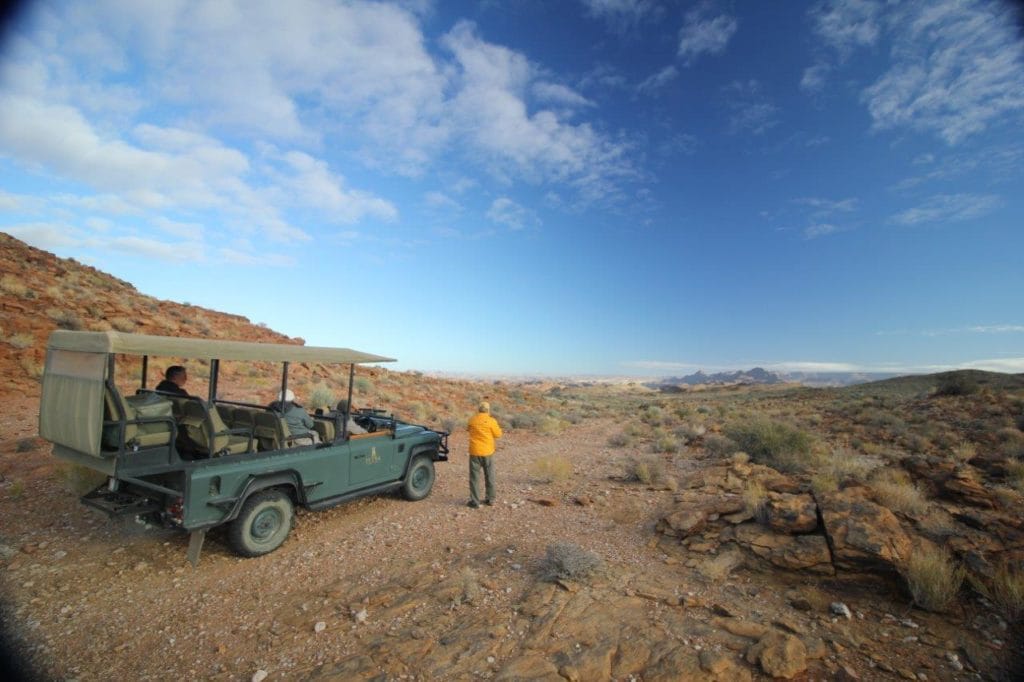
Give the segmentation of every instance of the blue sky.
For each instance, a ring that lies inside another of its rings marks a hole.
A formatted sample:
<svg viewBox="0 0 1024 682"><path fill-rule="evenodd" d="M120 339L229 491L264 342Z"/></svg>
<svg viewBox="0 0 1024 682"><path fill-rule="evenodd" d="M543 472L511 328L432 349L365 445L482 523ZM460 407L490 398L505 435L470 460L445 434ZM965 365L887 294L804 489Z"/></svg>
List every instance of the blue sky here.
<svg viewBox="0 0 1024 682"><path fill-rule="evenodd" d="M315 345L346 346L400 358L399 369L484 373L658 375L761 366L782 370L933 371L957 366L1024 372L1024 43L1014 6L995 1L657 2L646 0L471 2L100 2L31 2L7 32L0 61L0 229L36 246L96 266L154 296L239 314Z"/></svg>

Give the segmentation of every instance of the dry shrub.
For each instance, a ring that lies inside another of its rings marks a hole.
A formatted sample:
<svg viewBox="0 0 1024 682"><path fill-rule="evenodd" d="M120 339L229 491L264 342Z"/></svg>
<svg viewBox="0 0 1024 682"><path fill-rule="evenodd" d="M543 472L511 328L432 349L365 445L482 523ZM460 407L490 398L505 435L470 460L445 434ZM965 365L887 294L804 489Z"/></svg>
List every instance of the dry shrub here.
<svg viewBox="0 0 1024 682"><path fill-rule="evenodd" d="M79 316L74 312L69 310L55 309L49 309L47 312L48 316L51 317L60 329L72 330L74 331L83 329L85 325Z"/></svg>
<svg viewBox="0 0 1024 682"><path fill-rule="evenodd" d="M910 556L902 568L902 572L912 596L915 604L927 610L937 612L943 611L956 597L965 578L965 570L955 562L947 550L935 546L916 550Z"/></svg>
<svg viewBox="0 0 1024 682"><path fill-rule="evenodd" d="M952 448L950 452L953 459L959 462L966 462L973 458L977 455L977 448L975 444L967 441L963 441Z"/></svg>
<svg viewBox="0 0 1024 682"><path fill-rule="evenodd" d="M745 512L751 514L761 523L767 523L768 517L767 505L768 499L767 491L759 481L752 480L746 482L742 496Z"/></svg>
<svg viewBox="0 0 1024 682"><path fill-rule="evenodd" d="M1006 462L1006 483L1018 492L1024 493L1024 461L1013 459Z"/></svg>
<svg viewBox="0 0 1024 682"><path fill-rule="evenodd" d="M544 415L541 419L537 427L537 429L540 434L549 436L558 434L563 429L563 422L557 417L550 415Z"/></svg>
<svg viewBox="0 0 1024 682"><path fill-rule="evenodd" d="M550 455L541 457L533 461L530 467L530 471L532 476L540 481L548 483L565 480L572 476L573 470L572 462L567 457L560 455Z"/></svg>
<svg viewBox="0 0 1024 682"><path fill-rule="evenodd" d="M27 348L34 344L35 338L32 334L24 333L19 333L14 335L13 335L7 339L7 343L16 348L21 349Z"/></svg>
<svg viewBox="0 0 1024 682"><path fill-rule="evenodd" d="M560 542L547 546L546 555L540 566L541 579L546 581L553 582L560 580L567 581L583 581L602 567L602 561L597 555L574 544L565 542Z"/></svg>
<svg viewBox="0 0 1024 682"><path fill-rule="evenodd" d="M815 494L823 494L837 491L839 487L839 481L834 470L826 467L812 474L810 482L812 490Z"/></svg>
<svg viewBox="0 0 1024 682"><path fill-rule="evenodd" d="M655 442L654 447L656 452L667 453L673 453L679 451L679 443L673 435L669 434L662 434Z"/></svg>
<svg viewBox="0 0 1024 682"><path fill-rule="evenodd" d="M627 447L632 441L631 436L624 432L620 432L609 437L608 444L613 447Z"/></svg>
<svg viewBox="0 0 1024 682"><path fill-rule="evenodd" d="M1016 622L1024 616L1024 568L1011 566L1009 562L1003 561L987 579L973 574L970 578L971 585L982 595L992 603L1003 617L1011 623Z"/></svg>
<svg viewBox="0 0 1024 682"><path fill-rule="evenodd" d="M788 424L763 418L757 418L749 421L735 423L726 428L726 435L734 441L740 449L750 454L754 461L770 466L784 472L803 471L814 461L812 449L813 441L810 435Z"/></svg>
<svg viewBox="0 0 1024 682"><path fill-rule="evenodd" d="M874 501L891 510L912 516L919 516L928 511L928 499L922 491L922 489L906 479L893 476L881 476L871 482L871 488L874 494Z"/></svg>
<svg viewBox="0 0 1024 682"><path fill-rule="evenodd" d="M641 457L634 457L629 460L627 467L627 478L648 485L659 483L664 481L666 474L664 462L658 456Z"/></svg>
<svg viewBox="0 0 1024 682"><path fill-rule="evenodd" d="M826 461L824 468L830 470L839 482L851 480L862 482L867 480L869 476L878 466L875 459L860 454L847 448L840 447L833 450L830 457Z"/></svg>
<svg viewBox="0 0 1024 682"><path fill-rule="evenodd" d="M996 435L1000 443L1000 453L1007 457L1020 458L1024 458L1024 432L1012 427L1007 427L999 430Z"/></svg>
<svg viewBox="0 0 1024 682"><path fill-rule="evenodd" d="M115 317L109 321L113 329L119 332L130 333L135 331L137 326L133 320L125 317Z"/></svg>
<svg viewBox="0 0 1024 682"><path fill-rule="evenodd" d="M19 278L10 274L4 274L0 279L0 289L14 296L25 296L28 292L28 286Z"/></svg>
<svg viewBox="0 0 1024 682"><path fill-rule="evenodd" d="M723 457L730 454L738 449L737 445L731 438L717 434L713 434L706 437L704 441L704 449L707 454L716 457Z"/></svg>

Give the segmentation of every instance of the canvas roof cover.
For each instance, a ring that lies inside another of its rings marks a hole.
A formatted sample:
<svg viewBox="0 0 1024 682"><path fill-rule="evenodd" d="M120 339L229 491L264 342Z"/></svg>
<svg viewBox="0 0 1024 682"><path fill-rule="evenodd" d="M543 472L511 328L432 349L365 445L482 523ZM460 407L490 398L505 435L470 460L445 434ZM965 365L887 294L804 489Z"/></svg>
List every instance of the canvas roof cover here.
<svg viewBox="0 0 1024 682"><path fill-rule="evenodd" d="M56 330L49 336L48 349L95 353L108 353L209 359L288 362L357 363L392 362L396 359L348 349L281 344L171 337L123 333L115 331L82 331Z"/></svg>

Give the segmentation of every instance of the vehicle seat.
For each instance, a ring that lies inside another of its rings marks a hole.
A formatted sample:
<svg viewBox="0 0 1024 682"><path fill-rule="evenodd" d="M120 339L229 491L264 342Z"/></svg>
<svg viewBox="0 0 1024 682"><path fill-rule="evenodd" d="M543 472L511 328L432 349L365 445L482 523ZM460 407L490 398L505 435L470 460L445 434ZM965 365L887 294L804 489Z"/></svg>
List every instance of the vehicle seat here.
<svg viewBox="0 0 1024 682"><path fill-rule="evenodd" d="M170 444L171 432L171 424L167 421L141 423L137 420L152 417L171 417L170 403L160 398L153 398L148 395L142 396L143 400L127 400L115 389L108 386L104 393L104 422L116 422L105 424L103 431L103 446L117 450L120 446L120 428L118 422L122 413L125 417L124 434L125 447L150 447Z"/></svg>
<svg viewBox="0 0 1024 682"><path fill-rule="evenodd" d="M271 411L253 413L255 424L255 434L258 440L260 450L270 450L286 448L302 445L311 444L311 440L307 435L293 436L284 418L278 413Z"/></svg>
<svg viewBox="0 0 1024 682"><path fill-rule="evenodd" d="M181 426L198 452L210 456L217 456L229 454L239 454L249 451L251 447L251 437L232 432L224 423L217 409L210 409L200 400L190 400L184 404L184 415L181 420Z"/></svg>
<svg viewBox="0 0 1024 682"><path fill-rule="evenodd" d="M319 434L321 443L331 443L334 441L336 433L335 424L333 419L328 419L314 418L314 430Z"/></svg>

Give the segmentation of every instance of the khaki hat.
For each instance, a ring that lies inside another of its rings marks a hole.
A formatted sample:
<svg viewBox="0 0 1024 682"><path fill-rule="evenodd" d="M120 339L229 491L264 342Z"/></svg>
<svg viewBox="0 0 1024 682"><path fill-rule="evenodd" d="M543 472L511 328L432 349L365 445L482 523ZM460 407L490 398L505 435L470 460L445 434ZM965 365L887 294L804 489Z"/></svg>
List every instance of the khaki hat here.
<svg viewBox="0 0 1024 682"><path fill-rule="evenodd" d="M284 392L283 399L284 402L295 402L295 395L291 389L288 389ZM282 396L279 391L278 397L278 401L282 401Z"/></svg>
<svg viewBox="0 0 1024 682"><path fill-rule="evenodd" d="M483 401L479 404L478 411L482 413L490 412L490 405L488 401Z"/></svg>

